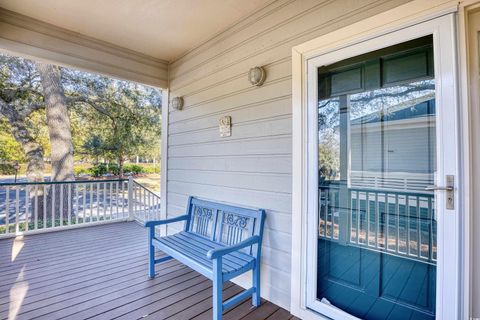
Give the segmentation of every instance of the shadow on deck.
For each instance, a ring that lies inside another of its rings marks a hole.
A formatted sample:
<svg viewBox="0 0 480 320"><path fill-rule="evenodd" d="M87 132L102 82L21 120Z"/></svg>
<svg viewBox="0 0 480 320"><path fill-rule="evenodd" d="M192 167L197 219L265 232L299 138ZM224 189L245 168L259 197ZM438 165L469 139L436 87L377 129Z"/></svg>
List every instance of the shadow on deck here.
<svg viewBox="0 0 480 320"><path fill-rule="evenodd" d="M0 319L144 319L211 319L212 296L211 281L194 271L174 260L156 266L157 277L151 281L147 277L147 251L146 230L134 222L124 222L29 236L23 238L0 240ZM287 311L267 301L262 301L262 305L256 309L251 307L251 299L224 313L224 319L268 319L272 320L295 319ZM240 287L230 282L224 285L223 297L226 299L241 291Z"/></svg>

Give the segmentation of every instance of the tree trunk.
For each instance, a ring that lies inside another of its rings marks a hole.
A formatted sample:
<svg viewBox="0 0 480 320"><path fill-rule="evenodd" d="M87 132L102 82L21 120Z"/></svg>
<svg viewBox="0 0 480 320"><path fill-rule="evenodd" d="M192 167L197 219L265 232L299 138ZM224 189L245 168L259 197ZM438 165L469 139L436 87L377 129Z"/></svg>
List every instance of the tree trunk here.
<svg viewBox="0 0 480 320"><path fill-rule="evenodd" d="M47 64L37 63L37 69L39 73L43 90L51 149L52 175L52 181L56 182L69 181L74 180L73 162L73 149L70 122L67 108L66 99L61 81L61 72L59 67ZM63 187L63 195L60 194L62 187L55 187L55 200L55 218L65 218L68 213L68 197L67 186ZM63 209L60 213L60 199L63 199Z"/></svg>
<svg viewBox="0 0 480 320"><path fill-rule="evenodd" d="M52 65L37 63L37 68L39 72L43 89L51 148L52 174L52 181L69 181L74 180L73 165L73 149L70 122L67 108L66 99L61 82L60 68Z"/></svg>
<svg viewBox="0 0 480 320"><path fill-rule="evenodd" d="M120 155L117 160L118 161L119 173L119 178L122 179L123 179L124 175L124 159L122 155Z"/></svg>

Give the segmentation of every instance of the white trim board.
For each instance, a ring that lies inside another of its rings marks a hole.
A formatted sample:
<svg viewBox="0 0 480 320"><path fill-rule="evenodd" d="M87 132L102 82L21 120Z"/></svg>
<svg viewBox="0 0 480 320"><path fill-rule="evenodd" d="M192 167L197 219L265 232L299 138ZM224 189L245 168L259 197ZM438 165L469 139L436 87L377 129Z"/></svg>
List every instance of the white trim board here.
<svg viewBox="0 0 480 320"><path fill-rule="evenodd" d="M162 130L161 135L161 196L160 219L167 219L167 200L168 198L167 187L168 179L167 181L168 167L168 129L169 117L170 93L169 89L163 89L162 92L162 122L161 126ZM163 224L160 228L161 235L164 236L167 234L167 226Z"/></svg>
<svg viewBox="0 0 480 320"><path fill-rule="evenodd" d="M298 46L292 49L293 95L293 182L292 206L293 210L292 225L292 271L291 294L291 313L304 319L322 319L323 317L305 308L306 298L305 267L302 254L306 245L305 229L306 223L304 215L307 205L304 195L307 189L306 173L307 169L307 125L306 92L307 88L306 77L306 61L312 57L360 43L394 31L398 30L456 11L458 2L454 1L425 1L417 0L341 29ZM456 37L453 33L448 36ZM391 17L397 18L393 22ZM452 303L445 303L445 305L452 305Z"/></svg>

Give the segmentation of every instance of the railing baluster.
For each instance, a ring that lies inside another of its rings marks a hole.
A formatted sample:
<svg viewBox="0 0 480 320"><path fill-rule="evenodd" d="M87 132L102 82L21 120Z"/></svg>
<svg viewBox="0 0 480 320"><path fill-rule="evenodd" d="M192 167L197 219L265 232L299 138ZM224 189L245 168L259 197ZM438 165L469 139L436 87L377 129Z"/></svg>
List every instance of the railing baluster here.
<svg viewBox="0 0 480 320"><path fill-rule="evenodd" d="M417 226L417 256L420 257L421 255L420 248L421 250L420 243L421 238L420 229L421 224L420 209L420 200L418 195L416 198L416 202Z"/></svg>
<svg viewBox="0 0 480 320"><path fill-rule="evenodd" d="M152 206L151 201L152 201L151 197L151 193L149 191L148 196L148 220L152 220L152 209L151 204Z"/></svg>
<svg viewBox="0 0 480 320"><path fill-rule="evenodd" d="M140 215L142 214L142 210L141 193L141 189L137 187L135 183L133 185L137 192L136 200L135 203L138 204L138 208L139 208L136 212Z"/></svg>
<svg viewBox="0 0 480 320"><path fill-rule="evenodd" d="M124 187L125 183L123 182L121 182L120 185L121 202L122 208L122 218L125 218L125 208L126 208L125 204L125 200Z"/></svg>
<svg viewBox="0 0 480 320"><path fill-rule="evenodd" d="M396 244L395 251L397 254L400 250L399 245L400 247L399 237L400 239L400 218L399 201L399 197L398 193L396 194L395 195L395 201L396 219L396 238L395 240Z"/></svg>
<svg viewBox="0 0 480 320"><path fill-rule="evenodd" d="M56 188L54 183L52 186L52 195L51 200L52 198L51 207L51 213L52 217L51 218L52 220L51 227L55 227L55 202L56 194L55 190Z"/></svg>
<svg viewBox="0 0 480 320"><path fill-rule="evenodd" d="M375 248L379 248L379 241L378 241L380 230L380 213L378 197L378 192L375 192L375 215L376 223L375 242Z"/></svg>
<svg viewBox="0 0 480 320"><path fill-rule="evenodd" d="M6 234L10 233L10 225L9 227L10 219L10 189L7 185L6 190L6 216L5 220Z"/></svg>
<svg viewBox="0 0 480 320"><path fill-rule="evenodd" d="M109 182L109 207L110 211L109 218L110 220L113 219L113 215L112 211L113 213L112 198L112 184L113 183Z"/></svg>
<svg viewBox="0 0 480 320"><path fill-rule="evenodd" d="M87 210L86 207L87 189L87 184L86 182L83 186L83 202L82 219L82 223L85 223L86 221Z"/></svg>
<svg viewBox="0 0 480 320"><path fill-rule="evenodd" d="M74 186L75 200L75 224L78 224L78 218L80 210L79 209L79 194L78 190L80 186L80 184Z"/></svg>
<svg viewBox="0 0 480 320"><path fill-rule="evenodd" d="M140 192L139 188L137 188L135 183L132 184L133 194L133 198L134 214L135 217L139 216L141 211L140 202L140 195L139 197Z"/></svg>
<svg viewBox="0 0 480 320"><path fill-rule="evenodd" d="M107 184L105 181L103 184L103 216L103 220L107 220Z"/></svg>
<svg viewBox="0 0 480 320"><path fill-rule="evenodd" d="M147 214L146 205L146 193L144 189L142 187L141 189L143 192L143 221L147 220L146 219Z"/></svg>
<svg viewBox="0 0 480 320"><path fill-rule="evenodd" d="M333 238L333 230L334 232L333 225L333 212L329 212L329 198L330 194L328 189L324 189L325 197L325 206L323 212L323 218L324 224L323 226L324 236L328 238L328 228L331 232L330 236ZM328 223L328 218L329 214L331 217L331 222L332 226L329 228Z"/></svg>
<svg viewBox="0 0 480 320"><path fill-rule="evenodd" d="M357 219L357 224L356 229L357 227L356 238L356 243L359 244L360 242L360 215L361 217L360 210L360 196L359 191L356 192L357 202L357 211L356 215Z"/></svg>
<svg viewBox="0 0 480 320"><path fill-rule="evenodd" d="M28 231L29 229L29 208L30 196L29 187L27 184L25 187L25 230L23 231Z"/></svg>
<svg viewBox="0 0 480 320"><path fill-rule="evenodd" d="M62 184L60 184L60 205L59 203L60 210L59 214L60 226L63 226L64 212L64 185Z"/></svg>
<svg viewBox="0 0 480 320"><path fill-rule="evenodd" d="M411 255L410 244L410 228L411 224L410 222L411 218L410 201L409 195L407 195L406 198L406 209L405 211L407 215L407 229L406 227L407 233L407 238L406 253L407 255Z"/></svg>
<svg viewBox="0 0 480 320"><path fill-rule="evenodd" d="M115 204L116 214L115 218L119 219L119 185L120 185L118 181L116 181L115 186Z"/></svg>
<svg viewBox="0 0 480 320"><path fill-rule="evenodd" d="M93 201L94 203L93 197L93 193L94 183L90 183L90 204L89 221L87 222L92 222L93 216Z"/></svg>
<svg viewBox="0 0 480 320"><path fill-rule="evenodd" d="M430 242L428 248L429 251L428 254L429 259L434 260L436 260L436 256L434 256L433 249L434 245L436 248L436 243L434 235L434 225L436 222L434 215L434 209L432 205L432 198L427 198L428 204L429 217L430 225L429 223L430 229L429 227L430 237Z"/></svg>
<svg viewBox="0 0 480 320"><path fill-rule="evenodd" d="M71 225L71 220L72 208L71 197L72 199L72 194L71 190L72 184L68 183L70 184L67 184L68 188L68 196L67 203L68 221L68 225Z"/></svg>
<svg viewBox="0 0 480 320"><path fill-rule="evenodd" d="M99 221L100 219L100 189L101 183L96 183L96 206L97 204L96 211L96 221Z"/></svg>
<svg viewBox="0 0 480 320"><path fill-rule="evenodd" d="M47 228L47 189L48 191L47 185L44 185L43 188L43 227L44 229Z"/></svg>
<svg viewBox="0 0 480 320"><path fill-rule="evenodd" d="M367 190L366 195L366 208L365 212L366 216L366 245L369 246L370 246L369 232L370 228L370 204L369 197L369 193Z"/></svg>
<svg viewBox="0 0 480 320"><path fill-rule="evenodd" d="M18 235L19 231L19 195L19 186L16 187L16 193L15 191L16 197L15 214L15 231Z"/></svg>
<svg viewBox="0 0 480 320"><path fill-rule="evenodd" d="M389 249L389 223L390 217L389 194L387 193L385 193L385 198L386 224L386 229L385 244L385 248L387 252Z"/></svg>
<svg viewBox="0 0 480 320"><path fill-rule="evenodd" d="M35 187L35 191L34 208L34 228L35 230L38 229L38 185L33 186Z"/></svg>

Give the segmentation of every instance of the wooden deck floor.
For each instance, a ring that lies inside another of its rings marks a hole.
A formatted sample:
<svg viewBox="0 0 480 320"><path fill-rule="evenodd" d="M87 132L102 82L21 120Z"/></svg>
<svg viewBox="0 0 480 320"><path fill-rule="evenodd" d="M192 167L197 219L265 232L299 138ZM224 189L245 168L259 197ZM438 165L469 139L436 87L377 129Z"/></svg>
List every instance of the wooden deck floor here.
<svg viewBox="0 0 480 320"><path fill-rule="evenodd" d="M196 272L173 260L157 266L157 277L153 280L147 279L147 263L146 230L133 222L120 223L28 236L23 239L8 239L0 240L0 319L163 319L211 319L211 281ZM251 307L251 300L247 301L224 313L224 319L267 319L271 320L294 319L287 311L267 301L263 301L260 307L255 309ZM239 286L229 283L224 286L223 297L227 298L241 291Z"/></svg>

